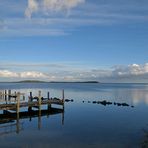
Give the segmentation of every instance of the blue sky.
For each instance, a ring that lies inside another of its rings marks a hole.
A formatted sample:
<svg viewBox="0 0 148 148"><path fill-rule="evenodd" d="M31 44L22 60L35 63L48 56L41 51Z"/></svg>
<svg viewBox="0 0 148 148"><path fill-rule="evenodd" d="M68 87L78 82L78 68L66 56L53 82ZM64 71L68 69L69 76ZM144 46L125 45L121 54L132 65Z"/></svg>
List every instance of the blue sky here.
<svg viewBox="0 0 148 148"><path fill-rule="evenodd" d="M36 79L50 81L76 81L95 80L103 82L148 82L148 62L147 58L148 52L148 0L142 0L141 1L135 0L87 0L20 0L1 0L0 7L0 81L9 81L29 79Z"/></svg>

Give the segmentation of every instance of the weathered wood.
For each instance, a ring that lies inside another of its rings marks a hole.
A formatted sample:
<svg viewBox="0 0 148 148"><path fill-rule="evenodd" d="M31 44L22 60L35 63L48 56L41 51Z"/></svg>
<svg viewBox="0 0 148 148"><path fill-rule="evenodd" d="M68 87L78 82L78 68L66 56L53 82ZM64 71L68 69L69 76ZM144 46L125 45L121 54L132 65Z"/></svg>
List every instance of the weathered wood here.
<svg viewBox="0 0 148 148"><path fill-rule="evenodd" d="M38 99L39 107L41 107L41 91L39 91Z"/></svg>
<svg viewBox="0 0 148 148"><path fill-rule="evenodd" d="M47 98L49 101L50 97L50 92L48 92L47 94Z"/></svg>
<svg viewBox="0 0 148 148"><path fill-rule="evenodd" d="M33 98L32 93L31 91L30 94L30 99L29 97L30 101L32 101Z"/></svg>
<svg viewBox="0 0 148 148"><path fill-rule="evenodd" d="M61 100L54 99L50 100L41 100L41 105L51 104L62 105L63 105L63 101ZM19 102L19 106L20 108L23 107L28 107L39 106L39 102L37 101L33 101L31 102ZM0 110L6 110L13 109L17 109L16 105L17 107L16 103L13 103L9 104L0 104Z"/></svg>
<svg viewBox="0 0 148 148"><path fill-rule="evenodd" d="M7 90L5 90L4 94L6 102L7 102Z"/></svg>
<svg viewBox="0 0 148 148"><path fill-rule="evenodd" d="M17 95L17 113L19 113L20 109L20 92L18 92Z"/></svg>
<svg viewBox="0 0 148 148"><path fill-rule="evenodd" d="M21 92L15 93L17 92L13 93L15 94L11 93L11 90L8 91L8 95L6 90L5 89L4 95L5 99L4 97L3 103L0 104L0 110L9 110L16 111L16 113L19 120L19 118L20 108L25 107L29 108L28 109L28 112L32 111L32 107L36 107L37 108L39 112L38 113L39 117L42 113L41 112L41 106L43 105L47 105L47 109L48 111L52 110L52 109L51 105L54 104L63 106L62 110L64 110L64 89L62 95L62 99L56 98L57 97L50 99L50 95L49 91L47 94L47 98L43 98L41 95L41 91L38 92L38 97L34 97L32 96L32 92L30 92L30 94L28 102L24 102L23 103L24 99L23 100L21 99L23 96L22 97L20 96L25 94L23 93L19 93ZM9 102L7 102L7 98L6 98L7 96L10 97ZM14 97L15 99L15 100L13 99Z"/></svg>
<svg viewBox="0 0 148 148"><path fill-rule="evenodd" d="M64 88L62 91L62 97L63 103L65 98Z"/></svg>
<svg viewBox="0 0 148 148"><path fill-rule="evenodd" d="M11 94L11 90L8 90L8 99L10 102Z"/></svg>

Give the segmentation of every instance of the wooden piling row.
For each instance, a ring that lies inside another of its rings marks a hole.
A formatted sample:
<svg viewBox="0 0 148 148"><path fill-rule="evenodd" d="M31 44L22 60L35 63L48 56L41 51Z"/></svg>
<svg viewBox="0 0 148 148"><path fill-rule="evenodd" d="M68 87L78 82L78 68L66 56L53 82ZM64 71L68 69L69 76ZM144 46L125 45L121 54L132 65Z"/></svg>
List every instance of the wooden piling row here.
<svg viewBox="0 0 148 148"><path fill-rule="evenodd" d="M65 97L64 90L62 90L62 98L61 100L59 99L50 98L50 92L47 92L47 98L43 98L41 95L41 91L38 92L38 97L33 97L32 91L31 93L30 91L30 95L27 103L26 101L25 103L21 101L21 95L23 95L23 101L25 100L24 96L25 97L23 93L17 92L17 93L15 92L12 94L11 90L3 90L5 91L0 91L0 97L1 97L0 99L4 99L3 101L6 103L0 104L0 110L2 110L7 108L8 110L12 108L16 108L16 111L18 114L20 111L20 107L27 107L28 105L28 110L31 110L33 106L37 106L40 111L41 109L42 103L43 105L47 104L47 109L50 110L51 108L51 104L54 104L63 105L63 110L64 108L64 99ZM14 99L12 104L12 99L10 98L15 98L16 103L14 103ZM37 102L39 103L36 103ZM16 107L15 106L16 104Z"/></svg>

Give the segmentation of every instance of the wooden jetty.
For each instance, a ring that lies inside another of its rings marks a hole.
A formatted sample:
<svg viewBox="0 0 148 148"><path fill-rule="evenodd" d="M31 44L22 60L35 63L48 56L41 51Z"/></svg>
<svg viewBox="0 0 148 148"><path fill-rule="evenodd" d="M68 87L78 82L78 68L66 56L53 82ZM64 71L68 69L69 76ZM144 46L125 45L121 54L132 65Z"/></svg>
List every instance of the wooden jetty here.
<svg viewBox="0 0 148 148"><path fill-rule="evenodd" d="M20 124L19 120L22 119L29 118L30 122L32 118L37 117L38 117L38 129L42 128L41 127L41 116L43 116L48 115L46 116L62 113L62 124L64 124L64 101L65 103L64 96L64 89L62 92L62 99L56 98L50 98L50 94L51 93L47 92L47 98L41 96L41 91L38 92L38 96L34 98L31 91L27 101L24 99L25 94L23 93L17 92L11 93L11 90L3 90L5 91L0 91L0 111L1 109L0 118L0 125L6 123L13 123L15 120L16 122L17 123L12 125L16 125L16 133L19 133L20 129ZM21 111L21 108L27 108L27 111ZM43 106L47 105L47 109L42 109L42 105ZM56 109L55 107L52 107L52 105L56 105ZM57 108L57 105L62 107ZM9 133L8 131L7 133Z"/></svg>
<svg viewBox="0 0 148 148"><path fill-rule="evenodd" d="M0 110L12 110L17 112L18 113L20 112L20 108L24 107L28 107L29 111L32 107L35 107L39 109L40 110L41 110L41 106L44 105L48 105L48 109L50 109L52 104L61 105L63 108L64 110L64 89L62 92L62 99L56 98L50 98L49 93L48 91L47 96L47 98L42 97L41 95L41 91L38 92L38 97L33 97L32 92L30 92L30 96L28 97L28 101L25 101L24 97L24 93L16 92L18 93L11 94L11 92L9 89L7 94L7 92L5 89L4 93L0 92L0 95L2 99L0 99L0 102L2 102L0 105ZM23 97L23 99L21 99L21 94Z"/></svg>

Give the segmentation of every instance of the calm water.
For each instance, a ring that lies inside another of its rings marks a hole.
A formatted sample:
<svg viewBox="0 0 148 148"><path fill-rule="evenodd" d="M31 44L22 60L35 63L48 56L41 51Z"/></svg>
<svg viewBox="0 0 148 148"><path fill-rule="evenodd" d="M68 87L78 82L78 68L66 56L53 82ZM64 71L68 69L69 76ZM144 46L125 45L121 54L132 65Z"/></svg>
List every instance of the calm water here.
<svg viewBox="0 0 148 148"><path fill-rule="evenodd" d="M30 119L28 118L19 120L20 127L19 125L20 130L17 132L17 127L15 126L16 120L11 123L0 124L0 147L5 148L29 148L33 147L40 148L83 148L81 147L90 148L140 148L144 145L144 141L148 143L148 137L147 139L144 131L148 129L148 84L93 84L71 83L39 83L35 84L27 83L24 84L20 83L0 83L0 90L8 89L12 89L12 91L19 91L26 94L25 95L27 99L30 91L32 91L34 95L37 95L39 90L42 90L42 95L46 97L49 90L50 92L50 97L62 97L62 89L65 89L65 98L72 99L75 101L73 102L65 102L65 110L64 114L57 114L48 116L42 116L40 119L37 117ZM91 103L94 101L101 101L103 100L119 103L126 103L130 106L105 105Z"/></svg>

